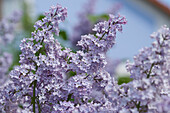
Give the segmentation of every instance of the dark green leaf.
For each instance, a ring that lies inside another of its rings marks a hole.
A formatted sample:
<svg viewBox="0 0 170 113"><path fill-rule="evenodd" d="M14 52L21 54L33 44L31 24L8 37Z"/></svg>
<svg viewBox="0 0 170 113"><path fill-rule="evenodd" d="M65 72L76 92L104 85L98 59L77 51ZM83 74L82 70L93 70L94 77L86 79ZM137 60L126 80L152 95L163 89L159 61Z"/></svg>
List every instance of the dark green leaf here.
<svg viewBox="0 0 170 113"><path fill-rule="evenodd" d="M62 30L61 30L59 34L60 37L64 40L68 40L68 37L66 31Z"/></svg>
<svg viewBox="0 0 170 113"><path fill-rule="evenodd" d="M118 80L118 84L120 85L124 83L129 83L127 82L133 81L131 80L133 79L128 76L123 76L125 77L119 77Z"/></svg>
<svg viewBox="0 0 170 113"><path fill-rule="evenodd" d="M106 14L103 14L99 15L88 15L88 19L94 24L101 20L109 20L109 16Z"/></svg>
<svg viewBox="0 0 170 113"><path fill-rule="evenodd" d="M38 20L42 20L45 16L42 14L40 14L37 19Z"/></svg>

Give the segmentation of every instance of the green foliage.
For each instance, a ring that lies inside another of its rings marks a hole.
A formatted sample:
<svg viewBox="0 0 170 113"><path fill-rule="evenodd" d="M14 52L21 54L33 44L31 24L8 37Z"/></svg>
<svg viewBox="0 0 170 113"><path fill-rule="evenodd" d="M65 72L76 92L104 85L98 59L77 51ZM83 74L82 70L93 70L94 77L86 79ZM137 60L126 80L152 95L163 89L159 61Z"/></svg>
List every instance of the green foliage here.
<svg viewBox="0 0 170 113"><path fill-rule="evenodd" d="M109 20L109 18L108 14L102 14L100 15L88 15L88 19L93 23L91 24L95 24L97 22L101 20Z"/></svg>
<svg viewBox="0 0 170 113"><path fill-rule="evenodd" d="M42 14L40 14L37 19L37 21L40 20L42 20L45 16Z"/></svg>
<svg viewBox="0 0 170 113"><path fill-rule="evenodd" d="M68 75L68 79L69 78L76 75L76 72L70 71L69 71L67 75Z"/></svg>
<svg viewBox="0 0 170 113"><path fill-rule="evenodd" d="M73 94L74 93L72 93L68 95L67 101L74 101L74 98L71 98Z"/></svg>
<svg viewBox="0 0 170 113"><path fill-rule="evenodd" d="M13 49L12 52L13 58L13 62L11 66L9 68L9 72L12 70L14 66L19 65L19 58L20 60L19 56L21 53L21 51L19 50Z"/></svg>
<svg viewBox="0 0 170 113"><path fill-rule="evenodd" d="M21 104L19 104L18 107L22 109L24 109L23 105Z"/></svg>
<svg viewBox="0 0 170 113"><path fill-rule="evenodd" d="M28 12L29 7L27 3L26 5L26 1L25 3L24 1L22 6L23 6L22 10L23 9L22 24L24 29L27 33L27 34L33 31L34 29L33 24L34 26L33 21L30 15L29 14L29 10Z"/></svg>
<svg viewBox="0 0 170 113"><path fill-rule="evenodd" d="M65 30L60 30L59 37L60 37L64 40L68 40L68 36Z"/></svg>
<svg viewBox="0 0 170 113"><path fill-rule="evenodd" d="M118 80L118 84L120 85L124 83L127 83L133 80L133 79L128 76L122 76L124 77L119 77Z"/></svg>

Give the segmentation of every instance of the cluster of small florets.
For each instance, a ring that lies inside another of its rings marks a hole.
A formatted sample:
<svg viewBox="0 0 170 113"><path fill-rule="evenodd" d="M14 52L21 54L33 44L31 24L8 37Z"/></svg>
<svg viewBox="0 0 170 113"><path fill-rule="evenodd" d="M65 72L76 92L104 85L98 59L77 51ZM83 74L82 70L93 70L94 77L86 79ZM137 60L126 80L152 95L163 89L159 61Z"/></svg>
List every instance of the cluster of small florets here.
<svg viewBox="0 0 170 113"><path fill-rule="evenodd" d="M170 104L165 104L165 106L161 108L157 107L156 105L155 107L155 103L159 103L166 98L170 98L170 71L169 73L170 65L170 51L169 53L170 47L170 32L169 28L166 27L168 26L163 26L157 33L153 33L150 37L156 40L156 41L152 43L152 47L143 48L138 55L134 57L134 63L128 63L127 65L127 69L131 74L131 78L133 78L133 81L125 85L126 87L126 96L128 96L128 100L127 107L130 108L136 107L140 112L152 112L157 113L155 112L160 112L160 108L163 111L161 112L166 112L168 107L169 108L170 108Z"/></svg>
<svg viewBox="0 0 170 113"><path fill-rule="evenodd" d="M58 36L59 34L59 23L64 21L67 15L67 10L59 5L55 6L52 6L49 12L45 13L45 17L34 24L35 30L32 34L32 37L23 39L20 46L22 53L20 56L20 65L15 67L15 69L10 72L11 82L0 91L0 106L4 111L23 112L21 113L32 112L63 113L85 113L113 113L118 112L122 113L151 112L165 112L169 110L169 101L165 98L169 98L169 86L170 82L169 75L169 64L170 34L169 29L165 26L152 37L156 39L152 47L143 49L140 54L136 56L133 64L128 64L127 68L131 74L133 81L127 84L118 85L116 80L105 70L106 60L106 53L115 43L116 33L122 31L122 25L126 24L126 20L125 17L119 16L109 15L110 19L108 21L100 22L94 26L93 31L96 34L83 35L77 45L82 46L81 50L74 52L68 48L63 48L58 41L54 38L54 34ZM162 102L166 99L166 104ZM69 73L75 73L72 75Z"/></svg>
<svg viewBox="0 0 170 113"><path fill-rule="evenodd" d="M110 14L110 20L108 21L98 23L93 30L97 35L91 35L91 34L82 36L82 38L79 42L78 45L82 47L82 50L77 51L76 53L72 52L69 48L65 48L61 47L60 43L54 38L54 34L58 35L59 31L58 24L66 19L67 13L66 8L63 8L59 5L51 7L49 12L45 13L46 17L38 21L34 26L36 30L32 34L32 38L27 38L23 39L20 46L22 53L20 56L20 66L15 67L15 69L11 71L10 76L12 81L9 85L5 87L6 90L2 91L1 94L2 105L7 106L6 101L22 105L21 109L20 107L15 109L18 110L27 109L33 112L39 111L47 112L68 110L70 108L63 107L70 103L73 108L69 110L75 110L82 111L91 106L91 105L95 107L89 108L89 112L92 112L92 110L98 111L97 108L101 106L105 100L105 98L102 102L98 96L96 99L95 95L103 95L102 92L109 81L110 75L103 69L106 64L105 56L107 51L112 47L115 41L117 31L120 31L121 25L126 23L125 18L120 16L116 17ZM68 76L69 72L73 72L76 74L72 77Z"/></svg>
<svg viewBox="0 0 170 113"><path fill-rule="evenodd" d="M78 22L73 28L73 32L70 39L71 41L72 46L74 50L79 50L82 48L79 46L77 46L78 41L82 40L81 39L81 35L85 35L90 33L94 33L94 31L92 30L95 24L96 23L100 21L103 21L107 19L99 18L98 21L97 19L95 23L90 20L90 16L95 15L95 9L94 11L97 1L98 0L88 0L87 3L86 3L83 5L85 10L84 10L78 14ZM115 76L115 71L117 66L120 62L119 60L115 60L111 59L106 56L106 59L107 63L105 67L105 68L109 73L111 76ZM120 8L120 4L116 4L112 6L111 10L108 11L108 13L115 15L116 15L118 11Z"/></svg>
<svg viewBox="0 0 170 113"><path fill-rule="evenodd" d="M85 35L93 32L92 29L94 25L94 23L90 21L89 17L93 15L97 15L95 13L95 9L94 11L97 1L98 0L88 0L87 3L84 4L83 8L87 10L83 10L82 12L79 12L78 17L78 22L73 28L73 32L71 38L70 38L73 48L77 50L78 49L80 49L78 48L80 47L76 46L77 42L81 39L81 35ZM119 4L115 4L117 5L113 5L107 13L111 14L116 15L118 11L119 10L121 5ZM96 20L95 24L96 23L99 21L103 21L103 19L98 19L100 20Z"/></svg>
<svg viewBox="0 0 170 113"><path fill-rule="evenodd" d="M0 56L0 86L2 86L5 82L7 80L7 76L8 70L11 64L12 64L12 59L13 61L12 55L9 53L6 52L1 55L3 56Z"/></svg>

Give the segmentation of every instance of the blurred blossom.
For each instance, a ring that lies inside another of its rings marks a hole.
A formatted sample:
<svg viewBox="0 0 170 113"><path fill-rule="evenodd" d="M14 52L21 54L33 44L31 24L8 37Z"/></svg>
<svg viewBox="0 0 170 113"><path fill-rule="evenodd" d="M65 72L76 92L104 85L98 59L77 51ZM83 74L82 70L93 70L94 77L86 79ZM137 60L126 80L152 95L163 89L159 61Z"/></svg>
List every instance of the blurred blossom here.
<svg viewBox="0 0 170 113"><path fill-rule="evenodd" d="M116 72L118 67L121 63L121 60L114 60L110 58L108 58L106 59L107 63L105 68L108 73L112 76L117 77L115 76L119 73Z"/></svg>
<svg viewBox="0 0 170 113"><path fill-rule="evenodd" d="M9 16L9 18L3 18L0 22L0 43L4 44L11 43L14 37L14 32L16 23L18 23L20 21L21 17L21 12L17 11L14 12L14 13Z"/></svg>
<svg viewBox="0 0 170 113"><path fill-rule="evenodd" d="M72 43L73 48L76 49L78 48L76 45L79 40L81 39L81 35L84 35L90 33L93 26L89 19L88 18L89 15L93 15L94 13L95 5L97 1L98 0L88 0L88 2L83 6L85 10L83 10L83 11L79 13L78 18L78 24L74 26L73 31L73 33L70 39Z"/></svg>
<svg viewBox="0 0 170 113"><path fill-rule="evenodd" d="M15 36L14 35L14 31L16 26L15 26L18 21L19 23L19 21L21 17L21 12L17 11L13 12L9 17L10 18L3 18L0 22L0 44L3 44L1 45L6 46L11 43L11 42ZM0 86L4 84L8 78L8 70L11 65L13 61L13 58L11 54L6 52L1 51L1 50L0 48L1 53L0 58Z"/></svg>

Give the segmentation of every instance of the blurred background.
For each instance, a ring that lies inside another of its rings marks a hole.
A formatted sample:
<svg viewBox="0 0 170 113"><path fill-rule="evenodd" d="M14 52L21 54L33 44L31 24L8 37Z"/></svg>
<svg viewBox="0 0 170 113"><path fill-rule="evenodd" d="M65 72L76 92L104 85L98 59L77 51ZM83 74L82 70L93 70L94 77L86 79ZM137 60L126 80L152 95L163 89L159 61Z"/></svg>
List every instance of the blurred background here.
<svg viewBox="0 0 170 113"><path fill-rule="evenodd" d="M63 39L59 39L64 46L68 46L74 48L72 45L75 40L79 40L74 38L76 27L80 27L84 30L82 27L87 27L86 24L80 26L79 24L82 23L82 19L87 18L93 23L99 22L97 21L107 19L107 15L108 13L124 15L128 21L127 25L123 26L123 32L118 34L116 41L116 45L107 53L110 61L115 61L119 62L115 70L121 75L126 75L127 73L125 69L125 61L128 59L132 60L134 55L138 53L139 49L150 45L153 41L150 37L150 34L157 30L163 25L170 26L170 0L0 0L0 19L8 17L11 15L13 11L18 10L22 12L22 17L21 21L16 28L18 32L16 36L15 46L14 47L19 50L19 46L20 40L24 37L30 37L30 32L34 30L33 25L35 21L43 17L43 12L48 11L49 7L58 3L65 7L67 7L68 11L68 17L66 21L60 26L63 31L61 35L62 35ZM18 54L13 56L17 56Z"/></svg>

